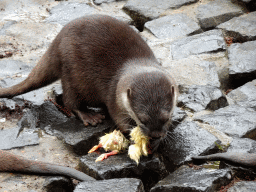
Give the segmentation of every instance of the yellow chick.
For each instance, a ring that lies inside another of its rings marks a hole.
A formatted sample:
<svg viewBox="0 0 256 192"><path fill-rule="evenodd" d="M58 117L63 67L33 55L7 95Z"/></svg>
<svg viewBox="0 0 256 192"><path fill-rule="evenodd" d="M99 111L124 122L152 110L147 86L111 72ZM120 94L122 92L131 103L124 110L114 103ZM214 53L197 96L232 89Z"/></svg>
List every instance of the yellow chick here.
<svg viewBox="0 0 256 192"><path fill-rule="evenodd" d="M147 146L148 144L149 138L142 133L139 127L139 125L132 130L130 134L131 138L130 140L134 141L135 144L129 146L128 153L129 157L134 160L138 165L139 162L139 158L140 160L141 155L147 156L148 154L148 150Z"/></svg>
<svg viewBox="0 0 256 192"><path fill-rule="evenodd" d="M88 153L91 153L102 147L103 147L105 151L111 151L111 152L100 155L96 160L96 162L99 161L101 161L109 157L109 156L117 154L128 147L129 142L119 130L114 130L113 132L100 137L99 145L94 146Z"/></svg>

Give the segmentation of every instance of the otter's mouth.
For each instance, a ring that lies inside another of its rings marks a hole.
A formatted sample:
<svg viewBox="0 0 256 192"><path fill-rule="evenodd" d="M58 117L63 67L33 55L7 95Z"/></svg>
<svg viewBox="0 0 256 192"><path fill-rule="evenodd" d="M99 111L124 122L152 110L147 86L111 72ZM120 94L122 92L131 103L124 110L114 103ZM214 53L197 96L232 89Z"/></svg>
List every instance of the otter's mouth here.
<svg viewBox="0 0 256 192"><path fill-rule="evenodd" d="M151 135L150 140L150 145L152 153L156 151L158 148L161 142L166 138L167 134L167 132L166 132L160 131L162 132L153 132L149 135Z"/></svg>

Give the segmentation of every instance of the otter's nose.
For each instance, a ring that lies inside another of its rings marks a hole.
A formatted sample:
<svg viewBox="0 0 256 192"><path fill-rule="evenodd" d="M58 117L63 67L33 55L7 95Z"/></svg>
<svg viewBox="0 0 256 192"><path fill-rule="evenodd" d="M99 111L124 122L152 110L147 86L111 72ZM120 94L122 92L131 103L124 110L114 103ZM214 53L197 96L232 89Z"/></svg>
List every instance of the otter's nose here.
<svg viewBox="0 0 256 192"><path fill-rule="evenodd" d="M166 132L160 131L153 131L150 135L150 137L154 139L158 139L162 138L166 136Z"/></svg>

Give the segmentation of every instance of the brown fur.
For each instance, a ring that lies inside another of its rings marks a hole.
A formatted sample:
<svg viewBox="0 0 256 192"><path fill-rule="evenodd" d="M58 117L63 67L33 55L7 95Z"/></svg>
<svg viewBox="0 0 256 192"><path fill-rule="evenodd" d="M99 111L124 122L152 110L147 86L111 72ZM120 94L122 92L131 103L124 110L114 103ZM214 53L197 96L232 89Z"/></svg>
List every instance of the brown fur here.
<svg viewBox="0 0 256 192"><path fill-rule="evenodd" d="M229 163L237 165L241 165L247 167L251 167L255 169L256 169L256 154L254 153L247 153L233 152L229 152L227 153L219 153L203 156L192 157L195 161L206 160L223 160L228 162Z"/></svg>
<svg viewBox="0 0 256 192"><path fill-rule="evenodd" d="M0 150L0 172L22 172L38 174L55 175L62 175L77 179L81 181L95 180L93 178L81 172L71 168L52 164L41 162L29 160L17 155L14 155L6 151Z"/></svg>
<svg viewBox="0 0 256 192"><path fill-rule="evenodd" d="M0 89L0 97L12 97L44 86L60 78L62 82L63 92L63 99L65 107L71 111L75 112L83 121L85 125L91 124L94 125L100 122L103 117L100 115L86 113L86 105L93 106L104 104L107 108L110 115L122 131L130 130L133 126L139 125L144 133L149 136L159 139L165 137L170 124L173 109L176 104L177 90L175 83L170 74L159 65L153 53L149 47L139 35L130 27L126 24L111 17L102 15L94 15L77 19L67 24L57 36L47 51L30 74L27 79L19 84L9 88L4 89Z"/></svg>

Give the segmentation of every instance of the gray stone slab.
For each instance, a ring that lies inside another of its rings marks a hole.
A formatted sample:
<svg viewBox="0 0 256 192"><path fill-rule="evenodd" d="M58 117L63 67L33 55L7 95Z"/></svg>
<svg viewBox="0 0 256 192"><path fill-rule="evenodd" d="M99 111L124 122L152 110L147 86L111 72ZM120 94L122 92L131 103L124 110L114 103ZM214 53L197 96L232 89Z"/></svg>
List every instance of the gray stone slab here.
<svg viewBox="0 0 256 192"><path fill-rule="evenodd" d="M201 29L197 22L196 22L185 14L174 14L176 15L171 15L159 18L145 23L145 28L146 28L153 33L156 37L161 38L169 38L174 39L182 37L201 32Z"/></svg>
<svg viewBox="0 0 256 192"><path fill-rule="evenodd" d="M190 161L193 156L201 154L211 149L215 149L215 144L214 144L218 139L210 133L204 129L202 128L196 123L192 121L187 121L185 120L174 129L173 131L169 132L169 136L166 140L166 144L158 148L158 151L169 161L168 166L174 168L185 163L185 162Z"/></svg>
<svg viewBox="0 0 256 192"><path fill-rule="evenodd" d="M53 123L50 125L45 127L45 130L48 134L53 135L64 141L69 145L72 146L76 153L82 155L87 154L88 151L98 142L98 138L110 131L110 128L114 127L114 125L113 121L109 120L104 120L102 124L98 124L97 126L89 126L85 127L82 121L75 118L76 117L70 117L72 118L68 118L66 122L58 123Z"/></svg>
<svg viewBox="0 0 256 192"><path fill-rule="evenodd" d="M46 19L46 22L51 22L58 23L62 25L64 25L71 21L72 20L76 19L76 18L96 13L94 8L85 3L76 3L64 2L60 2L57 6L53 7L50 11L51 16Z"/></svg>
<svg viewBox="0 0 256 192"><path fill-rule="evenodd" d="M183 86L182 89L182 93L179 97L178 100L178 106L188 108L194 112L196 112L201 111L206 109L209 110L216 110L220 108L222 108L228 105L227 99L220 89L210 86L200 86L196 85L198 86Z"/></svg>
<svg viewBox="0 0 256 192"><path fill-rule="evenodd" d="M188 57L191 55L196 55L204 53L209 53L214 52L223 51L227 48L226 47L225 41L222 33L221 30L212 30L201 34L190 36L192 37L187 37L176 41L171 44L171 51L170 49L171 57L175 60L176 60Z"/></svg>
<svg viewBox="0 0 256 192"><path fill-rule="evenodd" d="M162 180L158 182L158 184L151 189L150 192L170 191L175 192L184 191L218 191L222 185L226 185L230 182L231 178L231 170L227 169L213 170L215 169L202 169L196 170L192 169L187 166L182 166L174 172Z"/></svg>
<svg viewBox="0 0 256 192"><path fill-rule="evenodd" d="M12 77L17 75L21 76L21 72L24 76L25 73L29 73L28 71L32 70L30 69L32 68L25 63L20 61L14 60L0 60L0 79L3 78L8 77Z"/></svg>
<svg viewBox="0 0 256 192"><path fill-rule="evenodd" d="M123 8L129 13L130 13L130 16L133 17L133 15L139 15L145 19L146 17L146 20L150 20L158 18L161 14L163 12L171 8L178 8L186 4L197 2L197 0L163 0L159 1L153 0L139 0L141 1L135 0L128 0L128 1L124 6Z"/></svg>
<svg viewBox="0 0 256 192"><path fill-rule="evenodd" d="M206 115L201 116L194 119L194 120L198 120L207 123L212 126L213 126L217 129L231 136L241 137L245 137L250 138L256 135L256 111L250 110L245 108L238 105L231 105L224 108L214 111L214 113ZM254 139L256 138L251 138Z"/></svg>
<svg viewBox="0 0 256 192"><path fill-rule="evenodd" d="M220 87L220 83L215 63L213 62L205 61L201 61L197 59L193 60L189 59L186 59L182 60L178 60L177 62L173 61L168 62L163 65L172 75L176 82L180 85L207 85L211 86Z"/></svg>
<svg viewBox="0 0 256 192"><path fill-rule="evenodd" d="M256 182L254 181L242 181L240 182L236 182L233 186L228 189L228 192L239 192L237 191L246 192L256 192Z"/></svg>
<svg viewBox="0 0 256 192"><path fill-rule="evenodd" d="M115 179L96 181L84 182L80 182L76 187L74 191L75 192L83 192L87 191L100 192L104 191L105 192L114 192L112 191L121 192L144 192L144 188L142 183L139 179L133 178L122 178L120 179Z"/></svg>
<svg viewBox="0 0 256 192"><path fill-rule="evenodd" d="M246 84L234 90L233 90L229 93L228 93L227 97L231 98L235 104L237 104L246 108L249 108L247 107L254 109L256 112L256 80L254 80L254 81L246 83Z"/></svg>
<svg viewBox="0 0 256 192"><path fill-rule="evenodd" d="M39 144L39 137L37 132L34 132L34 130L24 129L21 133L20 131L20 127L17 126L17 127L0 131L0 149L8 149L17 148Z"/></svg>
<svg viewBox="0 0 256 192"><path fill-rule="evenodd" d="M250 12L252 13L241 15L243 16L233 18L230 20L217 26L217 28L219 28L225 30L226 35L229 36L234 37L233 42L243 42L252 40L256 40L256 11L254 12Z"/></svg>
<svg viewBox="0 0 256 192"><path fill-rule="evenodd" d="M243 85L243 84L253 80L256 76L256 41L250 41L241 44L237 43L231 45L228 49L228 54L230 66L229 69L229 73L230 79L233 85L233 86L237 87Z"/></svg>
<svg viewBox="0 0 256 192"><path fill-rule="evenodd" d="M221 23L222 23L231 19L232 18L240 15L243 14L242 8L237 5L232 3L231 0L215 0L213 1L199 6L197 10L197 19L199 20L200 26L204 29L214 28L215 27Z"/></svg>

